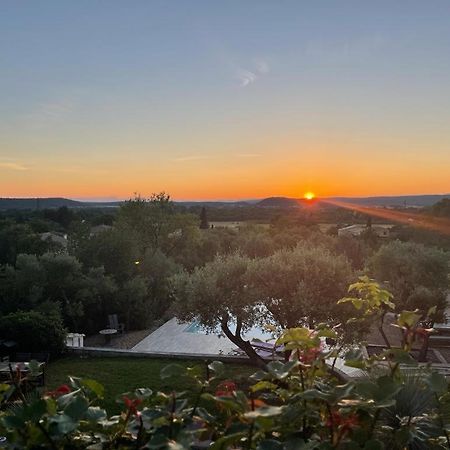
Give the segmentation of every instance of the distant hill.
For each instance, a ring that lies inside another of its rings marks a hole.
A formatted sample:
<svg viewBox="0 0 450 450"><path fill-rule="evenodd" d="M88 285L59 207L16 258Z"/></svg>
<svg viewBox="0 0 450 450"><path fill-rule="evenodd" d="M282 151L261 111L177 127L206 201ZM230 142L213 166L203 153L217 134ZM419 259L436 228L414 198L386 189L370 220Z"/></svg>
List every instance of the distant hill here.
<svg viewBox="0 0 450 450"><path fill-rule="evenodd" d="M299 199L283 197L270 197L257 202L256 206L260 207L283 208L287 208L300 207L301 203Z"/></svg>
<svg viewBox="0 0 450 450"><path fill-rule="evenodd" d="M441 195L423 195L389 196L365 197L348 198L346 197L335 197L331 199L334 200L350 203L371 206L383 206L406 207L423 207L430 206L445 198L450 198L450 194L445 194Z"/></svg>
<svg viewBox="0 0 450 450"><path fill-rule="evenodd" d="M450 198L450 194L446 194L442 195L422 195L400 196L357 197L334 197L325 199L323 200L337 201L366 206L395 207L428 207L446 198ZM262 200L256 204L256 206L265 207L270 207L289 208L302 206L305 202L305 200L285 197L271 197Z"/></svg>
<svg viewBox="0 0 450 450"><path fill-rule="evenodd" d="M72 207L82 207L84 203L64 198L0 198L0 210L17 209L23 210L30 209L35 209L58 208L63 206Z"/></svg>
<svg viewBox="0 0 450 450"><path fill-rule="evenodd" d="M0 198L0 210L25 210L58 208L64 206L72 208L80 208L95 207L99 208L114 207L118 207L122 202L118 201L110 202L85 202L55 197L57 198ZM429 207L446 198L450 198L450 194L443 195L423 195L401 196L357 197L334 197L329 200L333 200L368 206L417 207ZM194 201L174 202L180 205L187 207L204 206L214 208L223 208L252 206L264 208L292 208L301 206L305 203L305 199L299 199L284 197L270 197L260 200L230 201Z"/></svg>
<svg viewBox="0 0 450 450"><path fill-rule="evenodd" d="M206 207L236 207L249 206L251 203L251 201L182 201L180 202L175 200L175 204L187 207L193 207L197 206Z"/></svg>
<svg viewBox="0 0 450 450"><path fill-rule="evenodd" d="M71 208L102 207L115 207L119 206L121 202L84 202L63 198L0 198L0 210L24 210L47 209L59 208L65 206Z"/></svg>

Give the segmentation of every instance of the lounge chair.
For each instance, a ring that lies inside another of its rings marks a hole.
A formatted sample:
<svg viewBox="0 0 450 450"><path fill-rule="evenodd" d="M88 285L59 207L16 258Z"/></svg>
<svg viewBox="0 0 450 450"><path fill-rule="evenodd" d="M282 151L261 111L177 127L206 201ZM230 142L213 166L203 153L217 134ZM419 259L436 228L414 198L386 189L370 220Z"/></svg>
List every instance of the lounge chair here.
<svg viewBox="0 0 450 450"><path fill-rule="evenodd" d="M117 330L118 333L123 333L125 329L124 324L118 322L118 318L117 314L110 314L112 315L108 315L108 321L107 328Z"/></svg>

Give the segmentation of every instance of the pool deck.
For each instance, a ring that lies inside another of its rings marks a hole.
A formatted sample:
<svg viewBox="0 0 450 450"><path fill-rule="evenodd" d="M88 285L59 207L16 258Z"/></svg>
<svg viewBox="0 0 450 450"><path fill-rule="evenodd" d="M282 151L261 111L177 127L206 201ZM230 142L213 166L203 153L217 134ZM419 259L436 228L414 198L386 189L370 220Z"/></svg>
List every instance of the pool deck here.
<svg viewBox="0 0 450 450"><path fill-rule="evenodd" d="M227 355L233 352L237 347L225 337L221 337L211 334L207 335L202 333L188 332L184 331L189 327L189 323L179 323L176 318L173 318L156 330L133 347L131 351L140 352L155 352L195 354L213 355Z"/></svg>
<svg viewBox="0 0 450 450"><path fill-rule="evenodd" d="M236 355L237 347L227 338L223 336L222 337L212 334L208 334L184 331L192 324L186 323L179 323L176 318L172 318L137 344L129 351L137 353L189 355L193 356L198 355L202 355L208 357L216 357L219 355ZM358 378L365 375L364 372L359 369L346 366L345 362L342 358L338 358L335 364L335 369L345 378ZM328 366L332 366L333 358L327 361Z"/></svg>

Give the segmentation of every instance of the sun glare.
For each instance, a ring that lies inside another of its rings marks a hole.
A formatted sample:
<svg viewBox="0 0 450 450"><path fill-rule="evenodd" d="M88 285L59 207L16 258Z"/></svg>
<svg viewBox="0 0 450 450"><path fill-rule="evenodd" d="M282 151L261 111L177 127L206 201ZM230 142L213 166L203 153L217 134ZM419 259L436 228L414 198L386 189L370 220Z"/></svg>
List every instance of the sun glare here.
<svg viewBox="0 0 450 450"><path fill-rule="evenodd" d="M312 192L307 192L304 194L304 198L307 200L311 200L315 198L315 194Z"/></svg>

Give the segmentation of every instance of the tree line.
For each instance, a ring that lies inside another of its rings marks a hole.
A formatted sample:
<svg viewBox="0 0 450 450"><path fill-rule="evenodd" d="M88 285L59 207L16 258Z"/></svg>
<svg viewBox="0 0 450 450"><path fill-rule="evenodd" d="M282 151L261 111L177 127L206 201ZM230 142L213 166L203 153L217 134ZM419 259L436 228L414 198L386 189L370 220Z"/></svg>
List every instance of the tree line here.
<svg viewBox="0 0 450 450"><path fill-rule="evenodd" d="M268 226L244 225L240 229L220 228L201 229L200 216L179 209L165 193L146 199L138 196L126 202L113 213L104 210L90 211L55 210L47 213L6 217L0 220L0 324L13 321L15 315L30 312L59 318L54 321L69 330L92 334L105 327L107 314L118 314L128 330L142 329L176 315L188 321L195 316L208 328L220 327L229 338L237 342L246 328L268 320L259 308L263 304L278 327L292 327L298 324L313 325L323 321L335 324L344 319L335 310L336 301L343 296L346 286L360 274L366 273L384 283L394 294L400 308L423 309L436 304L442 316L448 284L448 253L437 247L413 242L378 238L369 231L360 237L338 236L321 232L318 226L289 215L279 217ZM45 227L49 223L54 230L67 234L67 247L63 248L54 242L42 240L39 234ZM93 233L93 227L101 223L108 225L101 232ZM234 328L237 319L239 329Z"/></svg>

